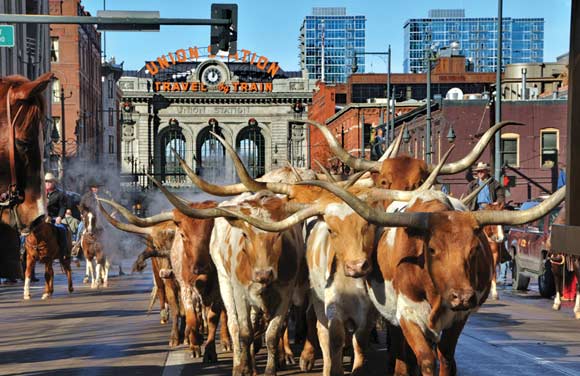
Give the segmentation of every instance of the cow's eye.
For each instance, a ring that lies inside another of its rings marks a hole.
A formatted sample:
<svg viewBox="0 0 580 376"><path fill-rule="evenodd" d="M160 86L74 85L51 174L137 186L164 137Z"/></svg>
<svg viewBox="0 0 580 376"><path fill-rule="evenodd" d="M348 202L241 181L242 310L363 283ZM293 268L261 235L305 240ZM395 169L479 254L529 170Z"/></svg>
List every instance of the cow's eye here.
<svg viewBox="0 0 580 376"><path fill-rule="evenodd" d="M432 248L428 248L428 250L431 255L435 255L436 254L436 250Z"/></svg>

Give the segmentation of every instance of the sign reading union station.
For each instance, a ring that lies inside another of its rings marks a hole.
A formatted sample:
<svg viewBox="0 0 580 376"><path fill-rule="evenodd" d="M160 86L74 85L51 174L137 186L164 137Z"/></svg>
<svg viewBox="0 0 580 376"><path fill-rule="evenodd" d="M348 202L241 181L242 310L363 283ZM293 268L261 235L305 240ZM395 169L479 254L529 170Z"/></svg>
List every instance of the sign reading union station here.
<svg viewBox="0 0 580 376"><path fill-rule="evenodd" d="M224 93L236 92L272 92L274 85L270 82L223 82L220 78L220 71L208 71L205 82L178 82L154 81L154 90L168 92L206 92L210 86ZM155 77L159 72L179 63L183 63L189 61L198 60L200 55L198 47L190 47L186 49L179 49L174 52L170 52L166 55L159 56L156 60L152 61L146 62L146 68L149 74ZM241 54L237 53L228 55L214 55L210 54L207 56L211 59L219 57L228 61L240 62L255 66L259 70L265 72L272 78L276 75L280 68L278 63L270 61L267 57L258 55L250 50L242 49ZM211 51L208 46L207 51Z"/></svg>

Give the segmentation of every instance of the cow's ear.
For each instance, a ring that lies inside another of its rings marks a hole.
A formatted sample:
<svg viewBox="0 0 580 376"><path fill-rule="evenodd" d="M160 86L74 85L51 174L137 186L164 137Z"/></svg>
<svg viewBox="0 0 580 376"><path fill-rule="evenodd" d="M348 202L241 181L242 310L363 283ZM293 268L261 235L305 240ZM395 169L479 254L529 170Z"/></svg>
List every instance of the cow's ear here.
<svg viewBox="0 0 580 376"><path fill-rule="evenodd" d="M27 82L13 89L13 96L11 102L27 100L39 94L45 90L53 78L53 74L49 72L39 77L33 81Z"/></svg>

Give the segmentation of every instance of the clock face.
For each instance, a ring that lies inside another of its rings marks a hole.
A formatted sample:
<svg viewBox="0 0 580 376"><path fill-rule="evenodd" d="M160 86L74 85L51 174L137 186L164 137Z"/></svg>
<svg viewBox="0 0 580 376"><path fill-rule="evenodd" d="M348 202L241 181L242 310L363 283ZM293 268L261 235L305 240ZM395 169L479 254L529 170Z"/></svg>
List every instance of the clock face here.
<svg viewBox="0 0 580 376"><path fill-rule="evenodd" d="M207 84L208 85L216 85L222 81L223 77L222 71L217 67L213 66L211 66L204 70L202 77L203 82Z"/></svg>

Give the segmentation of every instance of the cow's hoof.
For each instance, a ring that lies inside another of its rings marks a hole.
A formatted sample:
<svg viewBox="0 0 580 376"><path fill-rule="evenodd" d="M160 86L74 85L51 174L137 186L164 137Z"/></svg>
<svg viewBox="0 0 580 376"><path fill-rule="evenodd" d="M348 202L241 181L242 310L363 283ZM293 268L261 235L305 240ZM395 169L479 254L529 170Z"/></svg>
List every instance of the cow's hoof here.
<svg viewBox="0 0 580 376"><path fill-rule="evenodd" d="M554 305L553 303L552 309L557 311L560 310L561 304L559 304L555 303Z"/></svg>
<svg viewBox="0 0 580 376"><path fill-rule="evenodd" d="M194 358L198 358L202 357L202 355L201 346L195 345L191 345L190 347L191 353L191 357Z"/></svg>
<svg viewBox="0 0 580 376"><path fill-rule="evenodd" d="M203 363L209 364L213 363L217 363L217 354L215 350L215 348L211 349L211 350L206 347L203 358Z"/></svg>
<svg viewBox="0 0 580 376"><path fill-rule="evenodd" d="M108 280L107 282L103 282L102 285L103 287L108 288Z"/></svg>
<svg viewBox="0 0 580 376"><path fill-rule="evenodd" d="M292 365L296 364L294 357L294 354L290 353L285 353L284 355L284 359L285 365L289 366Z"/></svg>
<svg viewBox="0 0 580 376"><path fill-rule="evenodd" d="M580 311L576 312L575 313L575 318L578 320L580 320Z"/></svg>
<svg viewBox="0 0 580 376"><path fill-rule="evenodd" d="M68 290L69 294L74 292L74 288L72 287L68 288Z"/></svg>
<svg viewBox="0 0 580 376"><path fill-rule="evenodd" d="M50 298L51 296L51 294L47 293L45 293L43 294L41 299L44 300L46 300Z"/></svg>
<svg viewBox="0 0 580 376"><path fill-rule="evenodd" d="M30 300L31 298L31 296L29 295L24 295L23 298L25 300Z"/></svg>
<svg viewBox="0 0 580 376"><path fill-rule="evenodd" d="M252 376L257 372L254 372L250 369L247 367L239 366L237 366L233 368L232 373L233 376Z"/></svg>
<svg viewBox="0 0 580 376"><path fill-rule="evenodd" d="M352 370L351 375L352 376L363 376L369 373L367 372L365 372L364 367L357 367L357 368Z"/></svg>
<svg viewBox="0 0 580 376"><path fill-rule="evenodd" d="M83 279L83 284L88 284L89 282L89 276L85 276Z"/></svg>
<svg viewBox="0 0 580 376"><path fill-rule="evenodd" d="M314 367L314 352L310 351L306 352L304 350L300 356L300 370L303 372L311 372Z"/></svg>
<svg viewBox="0 0 580 376"><path fill-rule="evenodd" d="M171 338L169 342L169 347L171 348L175 347L179 345L179 341L178 338Z"/></svg>
<svg viewBox="0 0 580 376"><path fill-rule="evenodd" d="M222 350L225 352L231 352L232 350L231 342L228 340L222 340L221 342Z"/></svg>
<svg viewBox="0 0 580 376"><path fill-rule="evenodd" d="M492 297L491 295L492 300L499 300L499 294L496 292L492 293Z"/></svg>

